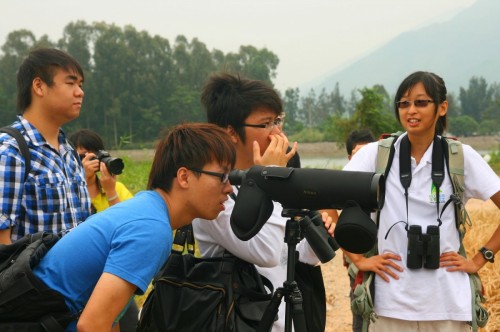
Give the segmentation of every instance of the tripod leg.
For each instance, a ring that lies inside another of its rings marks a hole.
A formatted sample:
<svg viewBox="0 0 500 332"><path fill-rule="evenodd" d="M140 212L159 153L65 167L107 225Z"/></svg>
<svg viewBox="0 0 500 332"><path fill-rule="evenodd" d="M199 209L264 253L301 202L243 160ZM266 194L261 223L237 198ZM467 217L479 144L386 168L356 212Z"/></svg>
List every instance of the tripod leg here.
<svg viewBox="0 0 500 332"><path fill-rule="evenodd" d="M294 280L291 285L291 291L289 299L291 306L291 315L293 319L294 331L303 331L307 332L307 328L303 308L303 300L302 295L298 286Z"/></svg>

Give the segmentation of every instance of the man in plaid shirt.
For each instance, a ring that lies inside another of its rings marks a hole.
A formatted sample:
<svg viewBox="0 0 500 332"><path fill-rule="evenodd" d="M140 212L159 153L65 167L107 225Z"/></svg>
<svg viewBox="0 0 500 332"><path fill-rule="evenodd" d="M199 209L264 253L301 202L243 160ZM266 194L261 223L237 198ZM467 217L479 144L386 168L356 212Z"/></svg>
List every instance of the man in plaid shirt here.
<svg viewBox="0 0 500 332"><path fill-rule="evenodd" d="M81 67L75 59L60 50L47 48L33 50L20 66L17 77L18 94L17 98L18 108L22 114L11 126L19 130L24 137L29 147L31 159L31 168L27 170L24 158L15 139L7 134L0 134L0 244L8 244L28 234L43 231L57 233L74 227L79 223L85 220L90 213L90 197L86 186L84 170L61 128L62 125L78 117L80 112L84 93L82 88L84 75ZM25 171L29 173L25 179Z"/></svg>

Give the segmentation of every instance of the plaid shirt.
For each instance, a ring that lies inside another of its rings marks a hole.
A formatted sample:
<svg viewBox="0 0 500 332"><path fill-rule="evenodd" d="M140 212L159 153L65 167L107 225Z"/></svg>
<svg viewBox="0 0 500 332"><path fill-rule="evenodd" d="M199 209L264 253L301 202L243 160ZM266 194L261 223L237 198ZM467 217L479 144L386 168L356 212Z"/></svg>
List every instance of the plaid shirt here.
<svg viewBox="0 0 500 332"><path fill-rule="evenodd" d="M74 227L88 217L90 213L90 196L87 189L84 170L80 162L76 158L71 145L67 142L62 129L59 134L59 152L49 145L37 129L19 115L19 120L12 125L22 133L28 144L31 156L31 169L25 182L25 161L20 151L16 140L8 134L0 133L0 229L12 228L11 240L15 241L27 234L43 231L57 233Z"/></svg>

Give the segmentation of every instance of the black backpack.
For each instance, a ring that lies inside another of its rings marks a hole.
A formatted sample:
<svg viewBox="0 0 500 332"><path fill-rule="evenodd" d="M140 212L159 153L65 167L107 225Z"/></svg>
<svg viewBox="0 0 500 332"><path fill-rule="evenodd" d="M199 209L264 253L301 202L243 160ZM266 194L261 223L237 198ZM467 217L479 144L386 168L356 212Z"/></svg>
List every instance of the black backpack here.
<svg viewBox="0 0 500 332"><path fill-rule="evenodd" d="M167 332L171 331L196 332L202 331L221 332L255 332L272 297L273 286L269 280L259 274L254 265L240 259L226 252L223 257L203 258L194 257L194 242L191 225L176 230L172 251L165 265L154 279L153 283L154 287L144 303L138 325L137 332ZM183 249L177 250L177 246L183 247L186 243L188 247L188 253L183 254Z"/></svg>
<svg viewBox="0 0 500 332"><path fill-rule="evenodd" d="M40 232L33 234L29 234L9 245L0 245L0 330L4 332L29 332L42 331L51 332L64 331L65 327L74 319L70 313L61 294L49 288L34 275L32 270L53 245L60 239L58 235L45 232Z"/></svg>

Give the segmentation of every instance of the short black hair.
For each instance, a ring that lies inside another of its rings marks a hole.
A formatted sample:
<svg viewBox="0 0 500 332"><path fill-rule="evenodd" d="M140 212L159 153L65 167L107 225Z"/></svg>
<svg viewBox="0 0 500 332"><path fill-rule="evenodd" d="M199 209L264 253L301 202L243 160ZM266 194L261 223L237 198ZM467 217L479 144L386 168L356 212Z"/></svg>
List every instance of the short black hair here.
<svg viewBox="0 0 500 332"><path fill-rule="evenodd" d="M207 114L207 119L209 123L213 123L223 128L232 126L241 138L244 143L245 139L245 132L242 126L245 120L256 108L265 107L271 110L278 116L283 113L283 105L280 97L276 90L264 81L247 79L237 75L226 73L216 73L209 77L202 90L201 98L201 102Z"/></svg>
<svg viewBox="0 0 500 332"><path fill-rule="evenodd" d="M18 71L17 78L17 106L19 111L23 113L30 106L32 101L31 92L31 88L33 80L38 77L42 80L49 86L53 86L53 78L58 68L77 73L84 79L84 75L83 71L78 61L68 54L60 50L53 48L38 48L31 51L21 64Z"/></svg>
<svg viewBox="0 0 500 332"><path fill-rule="evenodd" d="M104 143L101 137L95 132L89 129L81 129L69 135L69 139L73 145L77 148L83 148L90 152L96 152L100 150L105 150Z"/></svg>
<svg viewBox="0 0 500 332"><path fill-rule="evenodd" d="M167 192L171 191L173 180L176 176L178 169L182 167L202 169L205 165L213 161L230 167L228 171L234 167L236 160L236 149L230 138L226 130L216 125L207 123L185 123L174 127L162 137L157 146L148 181L147 189L152 190L159 188Z"/></svg>
<svg viewBox="0 0 500 332"><path fill-rule="evenodd" d="M349 135L346 141L346 148L348 156L351 156L353 150L356 146L357 145L361 143L368 143L376 141L372 133L369 129L360 129L358 130L353 130Z"/></svg>

